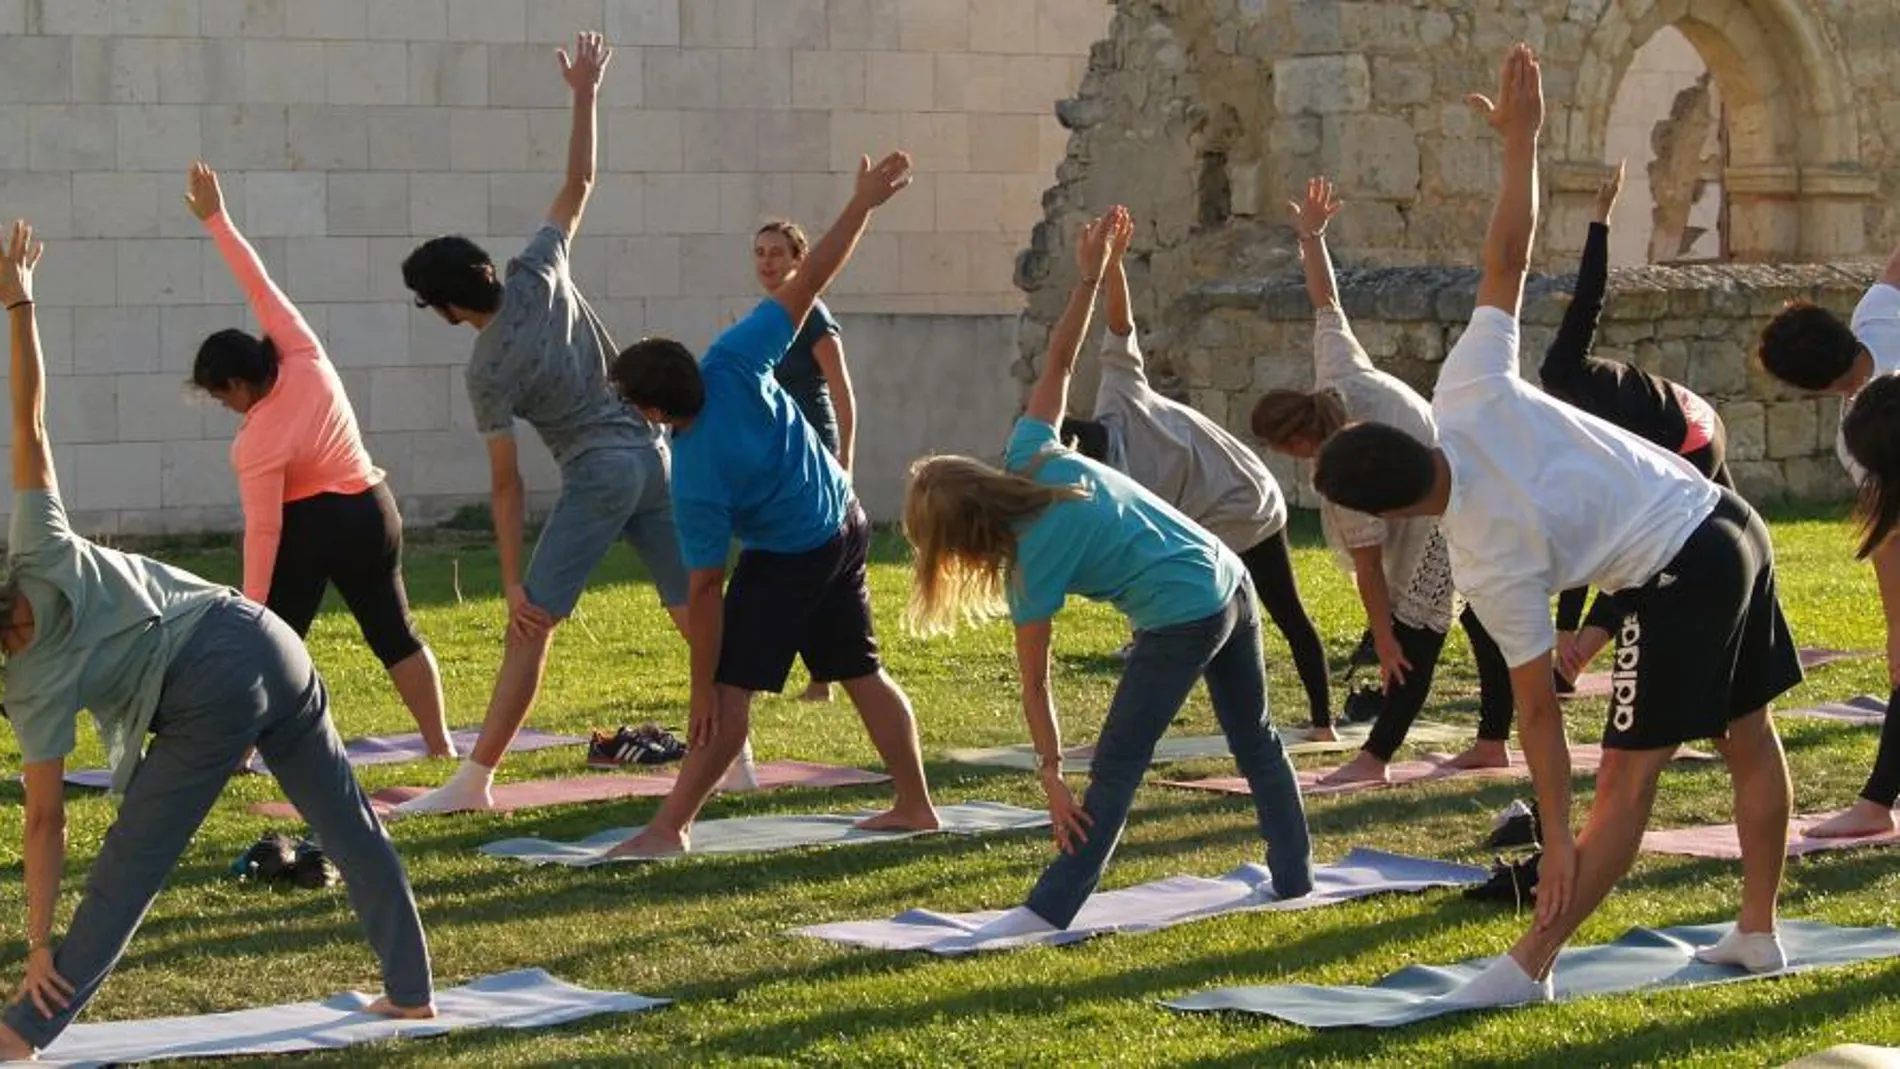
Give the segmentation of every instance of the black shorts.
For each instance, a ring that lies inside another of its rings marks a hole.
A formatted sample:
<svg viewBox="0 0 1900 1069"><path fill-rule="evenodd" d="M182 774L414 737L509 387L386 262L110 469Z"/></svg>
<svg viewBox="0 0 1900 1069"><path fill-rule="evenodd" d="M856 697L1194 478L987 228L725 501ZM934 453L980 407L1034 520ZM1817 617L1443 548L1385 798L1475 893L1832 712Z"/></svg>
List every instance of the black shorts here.
<svg viewBox="0 0 1900 1069"><path fill-rule="evenodd" d="M1726 736L1729 722L1751 714L1804 679L1795 643L1777 600L1772 546L1766 525L1744 500L1723 488L1716 506L1671 561L1642 587L1619 591L1616 602L1627 611L1616 630L1609 715L1603 746L1631 750L1655 749Z"/></svg>
<svg viewBox="0 0 1900 1069"><path fill-rule="evenodd" d="M783 689L795 658L803 658L814 682L848 681L876 674L881 666L873 625L866 572L872 529L855 499L837 536L813 550L794 555L748 549L741 552L725 595L723 641L715 678L718 683L755 692L778 692Z"/></svg>

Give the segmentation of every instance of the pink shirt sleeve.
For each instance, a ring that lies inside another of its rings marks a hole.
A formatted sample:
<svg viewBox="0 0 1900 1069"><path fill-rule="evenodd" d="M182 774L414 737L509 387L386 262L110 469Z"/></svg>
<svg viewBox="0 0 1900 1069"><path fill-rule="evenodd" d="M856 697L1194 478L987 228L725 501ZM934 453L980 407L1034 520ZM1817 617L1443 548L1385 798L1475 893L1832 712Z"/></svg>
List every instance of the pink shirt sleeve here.
<svg viewBox="0 0 1900 1069"><path fill-rule="evenodd" d="M233 462L236 467L244 520L243 543L243 594L260 605L266 602L271 588L275 560L282 534L285 487L285 458L276 441L264 436L248 435L241 429L233 448Z"/></svg>
<svg viewBox="0 0 1900 1069"><path fill-rule="evenodd" d="M280 360L323 358L321 343L301 314L271 278L258 254L222 211L205 221L205 225L266 334L277 347Z"/></svg>

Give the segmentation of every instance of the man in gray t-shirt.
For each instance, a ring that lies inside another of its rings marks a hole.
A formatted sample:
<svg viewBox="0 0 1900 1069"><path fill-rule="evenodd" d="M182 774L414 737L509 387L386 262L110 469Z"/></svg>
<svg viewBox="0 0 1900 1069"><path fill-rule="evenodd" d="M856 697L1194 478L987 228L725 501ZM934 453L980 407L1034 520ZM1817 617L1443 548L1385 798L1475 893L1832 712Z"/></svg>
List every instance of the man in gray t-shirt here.
<svg viewBox="0 0 1900 1069"><path fill-rule="evenodd" d="M677 626L684 630L687 585L673 528L666 444L654 427L620 401L606 380L606 361L615 350L610 336L571 280L568 252L594 181L596 89L612 54L597 34L582 34L572 56L559 52L562 73L573 91L573 122L566 180L540 228L500 281L487 252L464 237L438 237L417 248L403 263L404 282L415 292L417 305L479 332L465 377L476 425L487 441L495 532L509 614L506 650L480 738L467 760L443 787L399 807L399 814L492 808L492 773L532 707L555 625L572 613L590 573L618 536L627 540L645 564ZM525 494L513 431L517 418L532 425L561 467L563 487L523 575L522 558Z"/></svg>

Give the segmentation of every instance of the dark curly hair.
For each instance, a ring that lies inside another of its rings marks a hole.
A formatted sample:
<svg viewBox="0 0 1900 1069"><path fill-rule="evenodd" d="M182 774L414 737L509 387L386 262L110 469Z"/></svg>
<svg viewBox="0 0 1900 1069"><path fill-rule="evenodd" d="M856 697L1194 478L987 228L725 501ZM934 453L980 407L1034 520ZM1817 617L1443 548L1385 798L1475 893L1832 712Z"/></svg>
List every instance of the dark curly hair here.
<svg viewBox="0 0 1900 1069"><path fill-rule="evenodd" d="M465 237L457 235L431 239L414 249L401 265L405 285L414 292L417 307L444 309L453 306L484 314L495 312L502 304L503 288L497 278L492 258L481 247Z"/></svg>
<svg viewBox="0 0 1900 1069"><path fill-rule="evenodd" d="M1778 380L1802 390L1820 392L1828 390L1851 370L1863 347L1849 326L1832 312L1809 301L1791 301L1762 330L1757 352L1762 367Z"/></svg>
<svg viewBox="0 0 1900 1069"><path fill-rule="evenodd" d="M1314 477L1315 489L1328 500L1341 507L1373 515L1381 515L1417 504L1431 493L1435 476L1432 450L1404 432L1382 423L1367 422L1347 425L1329 438L1318 454Z"/></svg>
<svg viewBox="0 0 1900 1069"><path fill-rule="evenodd" d="M617 391L627 403L637 408L656 408L670 418L691 419L698 415L705 403L704 385L693 353L679 342L665 338L646 338L628 347L617 356L610 369L610 375Z"/></svg>

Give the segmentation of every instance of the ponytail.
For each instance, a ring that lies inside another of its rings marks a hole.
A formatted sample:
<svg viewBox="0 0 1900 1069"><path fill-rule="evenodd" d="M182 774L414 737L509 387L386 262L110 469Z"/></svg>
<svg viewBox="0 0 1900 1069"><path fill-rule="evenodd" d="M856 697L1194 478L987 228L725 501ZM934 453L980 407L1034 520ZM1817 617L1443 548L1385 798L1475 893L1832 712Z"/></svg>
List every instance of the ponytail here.
<svg viewBox="0 0 1900 1069"><path fill-rule="evenodd" d="M1271 447L1284 451L1289 443L1304 440L1316 448L1322 445L1350 421L1343 400L1337 391L1330 388L1311 392L1283 389L1270 390L1259 399L1252 412L1251 423L1254 435Z"/></svg>

